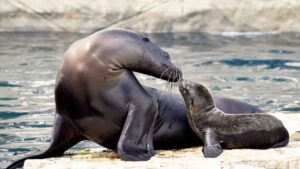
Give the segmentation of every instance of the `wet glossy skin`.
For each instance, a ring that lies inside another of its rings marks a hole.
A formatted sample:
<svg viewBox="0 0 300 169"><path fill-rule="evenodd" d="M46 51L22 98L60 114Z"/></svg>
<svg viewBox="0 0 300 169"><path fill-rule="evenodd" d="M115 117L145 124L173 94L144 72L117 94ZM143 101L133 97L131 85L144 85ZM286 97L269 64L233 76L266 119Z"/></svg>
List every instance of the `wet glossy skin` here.
<svg viewBox="0 0 300 169"><path fill-rule="evenodd" d="M154 155L154 149L162 149L179 148L202 144L201 140L193 133L188 124L186 117L187 109L181 96L174 94L165 95L161 98L162 92L155 89L143 86L138 82L132 71L143 73L174 82L180 79L182 73L171 63L169 55L146 38L133 32L120 29L111 29L98 32L74 43L70 47L65 53L63 62L58 72L56 81L55 96L56 107L57 111L52 141L48 149L44 152L40 154L22 159L7 167L11 169L17 166L22 166L25 159L42 158L60 156L69 148L84 139L88 139L110 149L116 150L122 160L138 161L147 160ZM219 106L226 112L234 113L232 108L236 109L240 112L239 108L246 112L258 112L260 110L253 106L237 101L233 101L226 99L220 99Z"/></svg>
<svg viewBox="0 0 300 169"><path fill-rule="evenodd" d="M267 113L255 114L243 114L241 113L232 115L226 114L215 106L214 100L207 88L198 83L182 80L179 87L189 111L187 115L190 126L199 137L204 142L203 151L205 157L216 157L221 154L223 150L222 147L230 149L241 148L269 148L286 146L289 140L289 136L288 132L280 120L273 116Z"/></svg>

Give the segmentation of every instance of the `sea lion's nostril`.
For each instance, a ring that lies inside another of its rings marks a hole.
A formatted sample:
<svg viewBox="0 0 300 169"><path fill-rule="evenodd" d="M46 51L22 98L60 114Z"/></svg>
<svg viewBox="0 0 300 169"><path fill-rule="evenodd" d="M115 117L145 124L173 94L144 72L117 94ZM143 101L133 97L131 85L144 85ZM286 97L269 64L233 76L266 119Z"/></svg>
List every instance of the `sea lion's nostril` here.
<svg viewBox="0 0 300 169"><path fill-rule="evenodd" d="M162 64L162 66L164 69L168 69L170 67L168 65L164 64Z"/></svg>
<svg viewBox="0 0 300 169"><path fill-rule="evenodd" d="M181 83L184 88L188 87L187 86L187 84L186 80L182 80L182 82Z"/></svg>
<svg viewBox="0 0 300 169"><path fill-rule="evenodd" d="M177 70L178 75L182 82L183 79L182 78L182 72L179 70Z"/></svg>

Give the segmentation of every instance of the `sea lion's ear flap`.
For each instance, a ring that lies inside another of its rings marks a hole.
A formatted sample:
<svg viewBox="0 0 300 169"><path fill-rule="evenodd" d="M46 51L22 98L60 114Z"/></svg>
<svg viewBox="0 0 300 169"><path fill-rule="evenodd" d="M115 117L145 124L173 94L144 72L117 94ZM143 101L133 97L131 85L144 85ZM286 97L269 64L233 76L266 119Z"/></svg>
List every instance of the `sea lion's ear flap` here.
<svg viewBox="0 0 300 169"><path fill-rule="evenodd" d="M197 93L195 93L197 97L195 98L198 98L197 102L199 107L204 108L205 106L206 110L206 111L213 110L211 109L215 108L215 103L211 94L207 88L201 84L197 84L195 91Z"/></svg>
<svg viewBox="0 0 300 169"><path fill-rule="evenodd" d="M197 94L202 96L203 94L206 95L210 94L210 93L206 87L201 84L197 83L199 84L196 84L195 89L197 93Z"/></svg>
<svg viewBox="0 0 300 169"><path fill-rule="evenodd" d="M150 41L147 37L143 37L143 41L147 42Z"/></svg>

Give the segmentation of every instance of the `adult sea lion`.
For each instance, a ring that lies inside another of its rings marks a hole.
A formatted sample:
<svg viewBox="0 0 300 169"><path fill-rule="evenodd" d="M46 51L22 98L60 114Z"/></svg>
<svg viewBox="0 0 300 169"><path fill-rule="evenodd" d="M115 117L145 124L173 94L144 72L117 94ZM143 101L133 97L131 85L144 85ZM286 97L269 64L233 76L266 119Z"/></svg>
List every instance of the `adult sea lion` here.
<svg viewBox="0 0 300 169"><path fill-rule="evenodd" d="M179 87L188 109L188 120L191 127L194 131L204 143L203 152L205 157L218 157L223 151L222 147L229 149L244 148L259 148L263 149L284 146L288 144L289 138L288 132L280 120L273 116L265 113L257 114L226 114L215 106L214 101L207 88L200 84L182 80Z"/></svg>
<svg viewBox="0 0 300 169"><path fill-rule="evenodd" d="M133 32L122 29L107 29L95 33L72 44L65 53L62 65L58 71L55 90L55 100L57 113L55 118L52 141L48 149L40 154L24 158L13 163L8 169L15 168L22 165L26 159L32 159L62 156L65 151L80 141L85 140L91 140L109 149L116 150L121 159L133 161L147 160L154 154L153 149L170 149L188 147L202 144L201 140L194 134L188 124L186 116L187 110L181 95L167 93L148 87L142 86L135 77L132 71L143 73L175 83L181 76L181 72L171 63L169 54L158 47L147 38ZM220 98L220 109L230 113L241 112L260 112L261 110L249 104L232 99Z"/></svg>

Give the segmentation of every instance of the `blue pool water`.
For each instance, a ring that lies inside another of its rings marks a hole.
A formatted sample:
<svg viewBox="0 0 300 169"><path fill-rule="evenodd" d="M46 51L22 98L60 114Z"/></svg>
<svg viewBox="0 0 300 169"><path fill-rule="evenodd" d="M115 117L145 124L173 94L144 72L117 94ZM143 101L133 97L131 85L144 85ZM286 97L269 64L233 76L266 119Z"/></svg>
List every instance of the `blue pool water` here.
<svg viewBox="0 0 300 169"><path fill-rule="evenodd" d="M279 34L251 35L247 34L235 36L213 35L194 33L166 34L149 34L150 39L170 53L172 60L182 69L184 78L202 83L210 88L214 94L240 99L258 106L266 111L287 113L294 112L300 112L300 34L295 33ZM16 159L46 149L51 139L52 126L55 110L53 89L54 89L56 73L64 52L71 43L77 39L86 36L86 34L68 33L0 33L0 163L1 169ZM166 83L158 79L140 74L136 74L143 84L166 90ZM85 142L74 148L93 147L97 145ZM172 92L177 92L176 86Z"/></svg>

